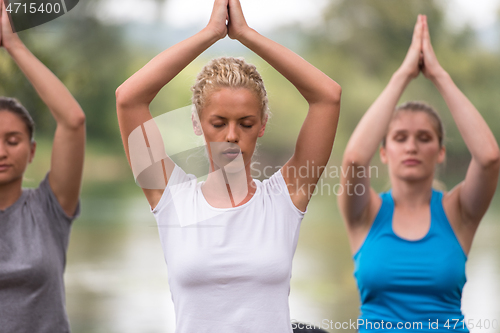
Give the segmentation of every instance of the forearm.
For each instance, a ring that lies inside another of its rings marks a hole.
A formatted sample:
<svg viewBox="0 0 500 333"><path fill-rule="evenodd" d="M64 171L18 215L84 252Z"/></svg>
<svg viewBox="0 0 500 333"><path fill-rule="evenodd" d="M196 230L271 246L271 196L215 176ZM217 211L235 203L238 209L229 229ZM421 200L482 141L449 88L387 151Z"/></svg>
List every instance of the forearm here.
<svg viewBox="0 0 500 333"><path fill-rule="evenodd" d="M144 104L149 105L161 89L169 82L190 63L204 51L219 39L217 35L205 28L195 35L169 48L158 55L121 85L118 89L118 104L134 106Z"/></svg>
<svg viewBox="0 0 500 333"><path fill-rule="evenodd" d="M340 100L341 89L339 85L325 74L292 51L281 45L261 35L249 27L238 39L241 43L261 57L293 84L309 104L328 102L338 103Z"/></svg>
<svg viewBox="0 0 500 333"><path fill-rule="evenodd" d="M440 73L431 79L443 97L465 142L472 156L480 165L485 166L489 165L493 162L498 160L499 152L499 147L493 134L485 121L474 106L455 84L447 72L443 70L439 72Z"/></svg>
<svg viewBox="0 0 500 333"><path fill-rule="evenodd" d="M390 122L395 108L401 96L411 79L408 75L399 70L394 73L385 89L367 111L358 124L351 137L347 145L344 155L344 159L349 159L348 163L353 163L362 166L368 165L373 156L378 149L379 145L387 131Z"/></svg>
<svg viewBox="0 0 500 333"><path fill-rule="evenodd" d="M47 106L58 124L70 128L79 128L84 125L85 116L78 103L60 80L39 60L30 52L20 40L19 40L7 49L10 55L33 86L42 100Z"/></svg>

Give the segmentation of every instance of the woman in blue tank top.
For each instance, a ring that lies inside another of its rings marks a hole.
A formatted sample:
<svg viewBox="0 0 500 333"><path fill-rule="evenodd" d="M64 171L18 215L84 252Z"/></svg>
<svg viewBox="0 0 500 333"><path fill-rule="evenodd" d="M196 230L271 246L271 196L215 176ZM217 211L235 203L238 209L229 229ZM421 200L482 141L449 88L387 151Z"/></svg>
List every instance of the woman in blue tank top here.
<svg viewBox="0 0 500 333"><path fill-rule="evenodd" d="M359 332L380 332L398 330L417 332L468 332L461 309L462 290L466 281L465 265L475 232L495 192L500 166L500 154L496 140L481 115L457 87L436 59L430 40L426 17L419 14L410 48L400 68L395 72L386 88L365 114L352 135L344 153L342 185L345 190L339 197L339 205L345 221L355 264L355 272L361 300L361 315L358 321ZM420 72L435 85L443 97L472 156L465 179L449 192L442 193L432 188L435 166L444 161L443 127L437 113L429 106L420 102L411 102L395 107L405 88ZM380 155L382 162L388 165L392 191L379 195L371 188L367 168L381 141Z"/></svg>

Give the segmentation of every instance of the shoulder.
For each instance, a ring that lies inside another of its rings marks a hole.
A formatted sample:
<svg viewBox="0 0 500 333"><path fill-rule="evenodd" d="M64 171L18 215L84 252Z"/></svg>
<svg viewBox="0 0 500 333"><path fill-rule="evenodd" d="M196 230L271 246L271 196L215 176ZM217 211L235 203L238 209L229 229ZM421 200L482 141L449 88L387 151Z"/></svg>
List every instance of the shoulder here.
<svg viewBox="0 0 500 333"><path fill-rule="evenodd" d="M73 215L71 217L65 212L60 203L55 195L53 190L50 185L49 178L49 174L47 173L43 180L42 180L37 188L33 189L27 189L27 200L28 204L33 205L39 206L50 218L54 219L63 220L67 222L71 222L79 216L80 212L80 203L78 203L77 207Z"/></svg>
<svg viewBox="0 0 500 333"><path fill-rule="evenodd" d="M264 180L261 185L263 195L267 196L273 200L277 204L282 205L288 209L293 211L300 216L304 216L307 210L303 211L296 207L291 198L289 190L285 180L282 173L280 169L273 174L270 178Z"/></svg>
<svg viewBox="0 0 500 333"><path fill-rule="evenodd" d="M152 206L150 211L156 214L171 202L174 197L184 196L189 195L194 195L195 190L196 192L198 182L196 176L192 174L187 174L182 168L175 164L166 187L162 194L160 199L154 208Z"/></svg>

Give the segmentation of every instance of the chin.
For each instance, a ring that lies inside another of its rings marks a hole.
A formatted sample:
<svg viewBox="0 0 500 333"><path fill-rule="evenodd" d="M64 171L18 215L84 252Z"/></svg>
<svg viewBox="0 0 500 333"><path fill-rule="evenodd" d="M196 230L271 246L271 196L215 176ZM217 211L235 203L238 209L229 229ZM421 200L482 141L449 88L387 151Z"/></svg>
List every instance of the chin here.
<svg viewBox="0 0 500 333"><path fill-rule="evenodd" d="M10 175L7 173L0 173L0 186L6 185L11 183L19 179L20 178L22 178L22 175L19 177L14 176Z"/></svg>
<svg viewBox="0 0 500 333"><path fill-rule="evenodd" d="M407 172L399 175L398 178L404 181L411 182L418 182L427 180L430 176L432 179L433 175L434 174L428 175L430 174L424 174L420 172Z"/></svg>
<svg viewBox="0 0 500 333"><path fill-rule="evenodd" d="M247 163L241 154L236 157L236 158L232 160L228 160L227 163L223 163L222 167L226 173L234 174L242 172L244 172Z"/></svg>

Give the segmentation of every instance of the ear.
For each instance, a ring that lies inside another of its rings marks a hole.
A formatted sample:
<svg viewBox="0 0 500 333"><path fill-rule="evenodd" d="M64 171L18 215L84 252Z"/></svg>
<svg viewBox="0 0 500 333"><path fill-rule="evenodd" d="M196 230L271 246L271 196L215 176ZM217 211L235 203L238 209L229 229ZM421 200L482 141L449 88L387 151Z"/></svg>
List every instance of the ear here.
<svg viewBox="0 0 500 333"><path fill-rule="evenodd" d="M258 137L262 137L264 135L266 126L268 120L268 116L266 116L263 122L262 126L259 131Z"/></svg>
<svg viewBox="0 0 500 333"><path fill-rule="evenodd" d="M203 133L198 115L197 115L196 111L192 113L192 122L193 128L195 135L199 136L203 135Z"/></svg>
<svg viewBox="0 0 500 333"><path fill-rule="evenodd" d="M382 163L387 164L387 162L386 149L382 146L380 146L379 150L380 158Z"/></svg>
<svg viewBox="0 0 500 333"><path fill-rule="evenodd" d="M30 145L30 150L29 163L31 163L35 155L36 149L37 144L36 143L34 140Z"/></svg>
<svg viewBox="0 0 500 333"><path fill-rule="evenodd" d="M446 157L446 149L443 145L440 149L439 153L438 154L438 158L437 162L440 164L444 162Z"/></svg>

